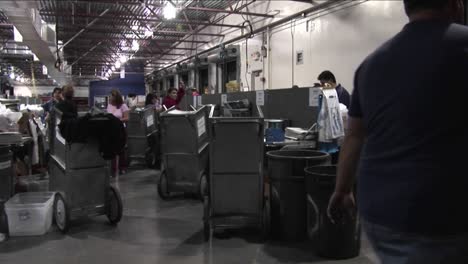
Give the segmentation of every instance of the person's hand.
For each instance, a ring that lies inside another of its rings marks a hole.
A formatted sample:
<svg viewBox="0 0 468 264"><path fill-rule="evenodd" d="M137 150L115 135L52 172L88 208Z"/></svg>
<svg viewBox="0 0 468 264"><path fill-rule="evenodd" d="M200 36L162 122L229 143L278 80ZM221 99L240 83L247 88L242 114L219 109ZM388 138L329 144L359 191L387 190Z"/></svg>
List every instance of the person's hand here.
<svg viewBox="0 0 468 264"><path fill-rule="evenodd" d="M347 193L342 193L334 192L329 202L327 210L327 214L331 222L335 224L341 224L345 223L348 219L354 219L356 212L356 205L353 192Z"/></svg>

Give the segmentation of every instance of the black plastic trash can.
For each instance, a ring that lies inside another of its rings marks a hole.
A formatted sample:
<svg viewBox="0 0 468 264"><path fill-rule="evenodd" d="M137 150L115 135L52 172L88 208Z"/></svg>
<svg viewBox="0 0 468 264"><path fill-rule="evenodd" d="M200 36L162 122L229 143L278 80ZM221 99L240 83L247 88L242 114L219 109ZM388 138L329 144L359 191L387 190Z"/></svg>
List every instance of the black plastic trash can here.
<svg viewBox="0 0 468 264"><path fill-rule="evenodd" d="M345 259L355 257L359 255L360 247L360 236L361 232L358 214L344 218L341 223L332 223L327 214L328 203L334 190L336 181L336 166L316 166L306 168L307 208L307 226L309 238L312 240L318 255L323 257L335 259Z"/></svg>
<svg viewBox="0 0 468 264"><path fill-rule="evenodd" d="M306 200L305 175L304 168L317 165L327 165L330 161L330 157L327 153L307 150L279 150L277 151L271 151L267 153L268 159L268 175L270 179L271 224L272 235L282 240L291 241L299 241L303 240L307 237L306 214Z"/></svg>

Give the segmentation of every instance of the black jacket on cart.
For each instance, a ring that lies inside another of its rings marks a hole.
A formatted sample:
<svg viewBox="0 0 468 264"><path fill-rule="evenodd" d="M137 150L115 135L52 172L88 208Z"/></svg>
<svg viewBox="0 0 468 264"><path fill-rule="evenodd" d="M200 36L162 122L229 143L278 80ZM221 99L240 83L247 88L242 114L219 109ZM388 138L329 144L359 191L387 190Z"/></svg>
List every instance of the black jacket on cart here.
<svg viewBox="0 0 468 264"><path fill-rule="evenodd" d="M61 120L59 127L61 133L68 143L86 143L88 139L97 139L99 144L99 149L104 159L110 160L120 153L125 146L126 140L126 134L124 125L120 120L111 114L101 114L103 113L94 115L88 114L79 118Z"/></svg>

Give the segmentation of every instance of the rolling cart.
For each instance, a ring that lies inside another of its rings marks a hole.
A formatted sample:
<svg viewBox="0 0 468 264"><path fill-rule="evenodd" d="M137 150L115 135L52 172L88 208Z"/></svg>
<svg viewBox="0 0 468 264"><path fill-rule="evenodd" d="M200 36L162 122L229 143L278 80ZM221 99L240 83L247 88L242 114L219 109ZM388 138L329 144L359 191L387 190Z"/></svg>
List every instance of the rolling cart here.
<svg viewBox="0 0 468 264"><path fill-rule="evenodd" d="M161 147L162 157L161 173L158 186L158 194L162 199L166 199L170 197L171 192L179 192L197 194L203 198L207 188L208 148L209 144L208 125L208 107L204 106L194 111L182 111L172 108L160 114Z"/></svg>
<svg viewBox="0 0 468 264"><path fill-rule="evenodd" d="M264 195L263 160L264 126L263 114L259 106L255 107L247 112L253 113L249 116L245 115L246 111L242 111L239 115L231 114L227 117L218 117L214 115L214 111L210 111L210 129L211 133L210 152L210 164L209 193L204 200L204 239L208 241L213 230L220 228L259 227L264 238L268 237L270 226L270 207L268 199Z"/></svg>
<svg viewBox="0 0 468 264"><path fill-rule="evenodd" d="M97 140L92 139L88 139L86 143L78 143L68 144L61 135L58 126L61 120L61 114L59 110L55 109L54 114L54 137L51 149L51 155L49 163L49 189L56 192L54 204L54 216L55 222L59 230L65 233L69 230L71 220L84 217L103 215L107 216L111 224L116 224L121 220L123 209L121 197L118 190L110 184L110 174L109 163L101 157ZM107 118L97 117L92 117L89 122L107 122Z"/></svg>
<svg viewBox="0 0 468 264"><path fill-rule="evenodd" d="M136 109L129 112L129 120L127 124L127 129L128 139L127 143L128 147L128 154L129 160L144 160L148 168L154 168L158 162L159 142L158 138L159 134L157 123L156 114L153 107L149 107L144 109Z"/></svg>

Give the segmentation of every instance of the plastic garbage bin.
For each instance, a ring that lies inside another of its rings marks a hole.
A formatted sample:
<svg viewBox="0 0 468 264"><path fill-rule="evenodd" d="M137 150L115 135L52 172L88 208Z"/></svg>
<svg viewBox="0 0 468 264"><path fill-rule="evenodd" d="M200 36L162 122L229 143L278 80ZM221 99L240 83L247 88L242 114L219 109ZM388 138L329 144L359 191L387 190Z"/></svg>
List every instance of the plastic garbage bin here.
<svg viewBox="0 0 468 264"><path fill-rule="evenodd" d="M270 178L271 224L272 235L286 241L297 241L304 240L307 234L306 215L306 200L305 175L304 168L318 165L325 165L330 162L330 158L329 154L322 152L306 150L280 150L268 152L268 174Z"/></svg>
<svg viewBox="0 0 468 264"><path fill-rule="evenodd" d="M361 233L359 221L357 214L350 217L345 218L342 223L332 223L327 215L327 209L329 200L334 190L336 179L336 166L318 166L305 168L306 176L307 202L307 220L308 234L316 248L318 255L329 258L338 259L345 259L355 257L359 255L360 247L360 235Z"/></svg>

